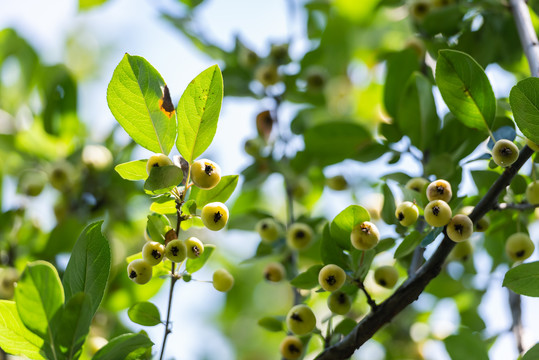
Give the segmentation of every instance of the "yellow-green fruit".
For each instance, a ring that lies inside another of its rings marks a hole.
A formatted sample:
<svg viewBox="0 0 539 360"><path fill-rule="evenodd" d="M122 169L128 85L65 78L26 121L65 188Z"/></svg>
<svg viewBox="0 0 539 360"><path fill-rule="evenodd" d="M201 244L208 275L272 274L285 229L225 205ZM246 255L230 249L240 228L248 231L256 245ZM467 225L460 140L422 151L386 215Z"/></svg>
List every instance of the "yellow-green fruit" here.
<svg viewBox="0 0 539 360"><path fill-rule="evenodd" d="M517 160L519 153L518 147L511 141L505 139L501 139L496 142L492 150L492 157L494 162L498 165L502 167L508 167L514 163Z"/></svg>
<svg viewBox="0 0 539 360"><path fill-rule="evenodd" d="M225 269L217 269L213 274L213 285L215 289L221 292L227 292L233 287L234 283L234 279L232 275Z"/></svg>
<svg viewBox="0 0 539 360"><path fill-rule="evenodd" d="M146 284L151 280L153 271L151 265L142 259L137 259L128 264L127 271L128 275L131 280L138 284Z"/></svg>
<svg viewBox="0 0 539 360"><path fill-rule="evenodd" d="M278 223L272 218L266 218L261 220L256 224L255 229L258 233L263 241L268 242L273 242L279 238L280 231L280 227Z"/></svg>
<svg viewBox="0 0 539 360"><path fill-rule="evenodd" d="M526 143L528 147L530 147L533 151L538 152L539 152L539 144L534 143L534 142L529 139L527 139Z"/></svg>
<svg viewBox="0 0 539 360"><path fill-rule="evenodd" d="M74 170L70 163L64 162L60 162L55 164L54 164L51 170L49 175L49 179L51 186L58 190L62 191L70 187L72 183Z"/></svg>
<svg viewBox="0 0 539 360"><path fill-rule="evenodd" d="M264 278L269 281L272 282L279 282L283 279L285 278L286 272L285 267L280 263L274 262L266 265L264 269Z"/></svg>
<svg viewBox="0 0 539 360"><path fill-rule="evenodd" d="M434 0L433 3L434 6L437 7L442 7L447 6L454 3L454 0Z"/></svg>
<svg viewBox="0 0 539 360"><path fill-rule="evenodd" d="M446 225L450 222L452 215L451 209L447 203L442 200L435 200L428 203L424 210L424 214L425 220L428 224L434 227L441 227Z"/></svg>
<svg viewBox="0 0 539 360"><path fill-rule="evenodd" d="M450 258L459 261L464 261L468 259L471 255L473 252L473 248L470 242L471 241L464 241L457 243L450 253Z"/></svg>
<svg viewBox="0 0 539 360"><path fill-rule="evenodd" d="M161 153L153 155L148 159L147 163L146 168L148 175L151 173L152 168L165 166L169 165L173 165L173 163L171 159L167 156Z"/></svg>
<svg viewBox="0 0 539 360"><path fill-rule="evenodd" d="M350 310L351 306L351 300L349 296L345 293L341 291L335 291L328 297L327 302L328 308L334 313L339 315L343 315L347 314Z"/></svg>
<svg viewBox="0 0 539 360"><path fill-rule="evenodd" d="M155 266L161 262L165 253L165 246L158 242L146 242L142 249L142 258L148 263L152 266Z"/></svg>
<svg viewBox="0 0 539 360"><path fill-rule="evenodd" d="M207 159L202 159L194 162L191 166L191 178L194 184L198 187L202 189L211 189L215 187L219 182L221 178L221 170L219 166L214 162Z"/></svg>
<svg viewBox="0 0 539 360"><path fill-rule="evenodd" d="M426 15L430 12L431 8L431 4L430 1L426 0L414 0L410 5L410 13L413 18L418 21L420 21L424 19Z"/></svg>
<svg viewBox="0 0 539 360"><path fill-rule="evenodd" d="M376 283L381 286L390 289L394 287L397 282L399 277L398 272L394 267L390 266L381 266L375 270L374 277Z"/></svg>
<svg viewBox="0 0 539 360"><path fill-rule="evenodd" d="M282 357L287 360L296 360L300 358L303 354L303 344L299 338L295 336L288 336L283 339L280 345L280 352Z"/></svg>
<svg viewBox="0 0 539 360"><path fill-rule="evenodd" d="M303 304L299 304L291 308L287 315L286 320L287 326L290 331L297 335L304 335L309 333L315 328L316 324L316 320L315 316L313 312L308 306Z"/></svg>
<svg viewBox="0 0 539 360"><path fill-rule="evenodd" d="M244 146L244 151L248 154L254 157L259 157L262 149L263 149L264 145L264 141L262 138L258 137L257 138L249 139L245 141Z"/></svg>
<svg viewBox="0 0 539 360"><path fill-rule="evenodd" d="M333 190L340 191L347 189L348 185L348 184L344 176L340 175L339 175L328 178L326 181L327 186L331 189Z"/></svg>
<svg viewBox="0 0 539 360"><path fill-rule="evenodd" d="M225 204L218 202L213 202L204 206L201 212L201 219L203 223L209 230L216 231L220 230L226 226L229 217L229 213L228 209Z"/></svg>
<svg viewBox="0 0 539 360"><path fill-rule="evenodd" d="M379 241L380 236L379 231L375 225L371 222L365 221L365 222L358 224L353 228L350 236L352 245L357 249L362 250L367 250L372 248L376 246Z"/></svg>
<svg viewBox="0 0 539 360"><path fill-rule="evenodd" d="M302 223L293 223L289 228L287 232L287 243L290 248L299 250L304 249L310 245L312 241L313 237L313 232L310 226L306 224Z"/></svg>
<svg viewBox="0 0 539 360"><path fill-rule="evenodd" d="M406 183L405 188L419 192L423 192L429 183L430 182L426 179L420 177L416 177L411 179Z"/></svg>
<svg viewBox="0 0 539 360"><path fill-rule="evenodd" d="M473 232L473 224L471 220L467 215L461 214L456 214L451 220L447 226L446 231L449 238L455 242L459 242L467 240L471 236Z"/></svg>
<svg viewBox="0 0 539 360"><path fill-rule="evenodd" d="M398 206L395 213L396 217L403 226L409 226L413 224L417 221L419 215L419 211L417 207L413 202L405 201Z"/></svg>
<svg viewBox="0 0 539 360"><path fill-rule="evenodd" d="M344 270L340 267L336 265L332 264L328 264L320 270L318 280L320 285L324 290L332 292L340 289L344 283L346 279L346 274Z"/></svg>
<svg viewBox="0 0 539 360"><path fill-rule="evenodd" d="M180 263L186 259L188 253L186 244L183 240L175 239L170 241L169 241L165 249L165 255L169 260L173 262ZM195 254L194 253L191 249L191 254Z"/></svg>
<svg viewBox="0 0 539 360"><path fill-rule="evenodd" d="M47 181L47 177L45 173L41 171L36 171L30 170L22 173L19 179L18 187L22 193L32 197L38 196L42 191Z"/></svg>
<svg viewBox="0 0 539 360"><path fill-rule="evenodd" d="M265 65L261 65L256 68L255 73L255 79L261 83L265 87L273 85L277 83L280 79L276 66L272 64Z"/></svg>
<svg viewBox="0 0 539 360"><path fill-rule="evenodd" d="M18 281L19 277L18 271L15 268L9 267L5 268L0 268L0 299L10 300L14 297L15 283Z"/></svg>
<svg viewBox="0 0 539 360"><path fill-rule="evenodd" d="M537 180L532 182L527 186L526 193L526 198L529 203L535 205L539 204L539 180Z"/></svg>
<svg viewBox="0 0 539 360"><path fill-rule="evenodd" d="M203 243L197 238L195 237L191 237L185 240L185 244L187 252L187 257L193 259L200 257L200 256L204 251L204 247Z"/></svg>
<svg viewBox="0 0 539 360"><path fill-rule="evenodd" d="M519 232L511 235L507 240L505 250L509 258L514 261L523 261L531 256L535 248L534 244L530 238L526 233Z"/></svg>
<svg viewBox="0 0 539 360"><path fill-rule="evenodd" d="M447 203L451 200L452 196L452 191L451 186L448 181L442 180L436 180L428 185L426 192L427 197L429 201L438 200L442 200Z"/></svg>
<svg viewBox="0 0 539 360"><path fill-rule="evenodd" d="M488 228L490 226L490 222L488 218L483 217L476 222L475 226L475 230L479 232L485 232ZM469 216L472 212L474 208L473 206L465 206L458 211L459 214L463 214Z"/></svg>
<svg viewBox="0 0 539 360"><path fill-rule="evenodd" d="M89 168L98 171L102 171L106 169L112 165L113 161L113 156L109 149L101 145L86 145L83 149L81 158L83 163Z"/></svg>

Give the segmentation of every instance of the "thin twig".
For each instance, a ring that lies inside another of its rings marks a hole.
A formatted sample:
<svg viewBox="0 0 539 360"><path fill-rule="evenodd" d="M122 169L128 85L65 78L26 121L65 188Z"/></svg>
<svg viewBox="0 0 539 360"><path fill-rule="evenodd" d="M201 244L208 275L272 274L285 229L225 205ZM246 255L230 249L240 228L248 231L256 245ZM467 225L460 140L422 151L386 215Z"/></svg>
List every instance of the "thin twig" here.
<svg viewBox="0 0 539 360"><path fill-rule="evenodd" d="M497 211L508 210L515 210L522 211L531 210L539 207L539 204L522 203L516 204L518 203L501 203L494 206L493 210L499 210Z"/></svg>
<svg viewBox="0 0 539 360"><path fill-rule="evenodd" d="M354 283L358 286L358 288L362 290L365 295L367 299L367 302L371 308L371 309L373 312L377 310L378 307L376 303L372 298L364 286L363 282L359 279L354 279Z"/></svg>
<svg viewBox="0 0 539 360"><path fill-rule="evenodd" d="M528 7L524 0L510 0L510 4L523 49L529 64L532 77L539 77L539 42L534 28L531 19Z"/></svg>
<svg viewBox="0 0 539 360"><path fill-rule="evenodd" d="M522 355L524 352L522 341L523 330L522 321L521 296L508 289L509 295L509 304L511 312L512 318L512 324L511 329L515 337L519 354Z"/></svg>

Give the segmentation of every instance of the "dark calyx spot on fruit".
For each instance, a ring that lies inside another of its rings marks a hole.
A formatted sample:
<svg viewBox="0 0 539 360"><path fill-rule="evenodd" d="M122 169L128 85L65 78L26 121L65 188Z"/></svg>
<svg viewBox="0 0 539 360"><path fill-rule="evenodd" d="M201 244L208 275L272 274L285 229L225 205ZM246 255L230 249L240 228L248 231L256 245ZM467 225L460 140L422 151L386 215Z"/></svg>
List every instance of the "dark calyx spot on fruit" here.
<svg viewBox="0 0 539 360"><path fill-rule="evenodd" d="M438 194L443 195L445 191L445 187L443 186L436 186L436 190Z"/></svg>
<svg viewBox="0 0 539 360"><path fill-rule="evenodd" d="M415 187L412 187L412 190L419 192L421 192L421 188L420 190L419 186Z"/></svg>
<svg viewBox="0 0 539 360"><path fill-rule="evenodd" d="M173 256L177 256L179 252L179 248L176 246L172 246L171 251Z"/></svg>
<svg viewBox="0 0 539 360"><path fill-rule="evenodd" d="M292 353L300 353L301 351L300 349L295 346L295 344L290 344L288 347L289 352Z"/></svg>
<svg viewBox="0 0 539 360"><path fill-rule="evenodd" d="M345 304L347 301L346 294L344 293L340 293L338 297L338 299L337 299L340 304Z"/></svg>
<svg viewBox="0 0 539 360"><path fill-rule="evenodd" d="M401 221L402 221L405 217L403 213L404 212L399 212L398 215L398 220Z"/></svg>
<svg viewBox="0 0 539 360"><path fill-rule="evenodd" d="M151 166L154 167L159 167L159 166L158 162L156 162Z"/></svg>
<svg viewBox="0 0 539 360"><path fill-rule="evenodd" d="M204 172L209 176L211 176L214 170L212 166L208 164L205 164Z"/></svg>
<svg viewBox="0 0 539 360"><path fill-rule="evenodd" d="M468 259L468 255L464 255L461 259L462 261L466 261Z"/></svg>
<svg viewBox="0 0 539 360"><path fill-rule="evenodd" d="M262 223L261 228L263 230L264 230L268 229L269 225L266 223Z"/></svg>
<svg viewBox="0 0 539 360"><path fill-rule="evenodd" d="M200 255L200 250L197 245L194 245L191 249L194 255L195 254L198 258Z"/></svg>
<svg viewBox="0 0 539 360"><path fill-rule="evenodd" d="M511 156L513 152L509 147L502 147L504 148L500 149L500 155L504 156L508 157L506 156Z"/></svg>
<svg viewBox="0 0 539 360"><path fill-rule="evenodd" d="M438 216L440 212L440 208L438 206L434 206L432 209L432 211L433 215Z"/></svg>
<svg viewBox="0 0 539 360"><path fill-rule="evenodd" d="M133 279L137 277L137 275L136 271L132 270L129 275L130 278Z"/></svg>
<svg viewBox="0 0 539 360"><path fill-rule="evenodd" d="M331 275L326 278L326 280L327 284L332 286L333 285L336 283L336 279L335 276Z"/></svg>
<svg viewBox="0 0 539 360"><path fill-rule="evenodd" d="M464 228L465 227L461 224L455 224L454 227L455 231L462 235Z"/></svg>
<svg viewBox="0 0 539 360"><path fill-rule="evenodd" d="M223 215L218 211L217 211L214 216L214 222L216 223L221 219Z"/></svg>
<svg viewBox="0 0 539 360"><path fill-rule="evenodd" d="M422 15L426 13L428 11L428 7L427 4L423 3L419 2L421 3L416 4L415 11L418 15Z"/></svg>
<svg viewBox="0 0 539 360"><path fill-rule="evenodd" d="M271 273L272 272L269 271L265 272L264 276L266 280L271 281L272 277Z"/></svg>
<svg viewBox="0 0 539 360"><path fill-rule="evenodd" d="M175 109L171 99L169 90L167 86L167 85L164 86L163 97L159 100L159 104L161 111L163 111L167 117L171 118L173 114Z"/></svg>
<svg viewBox="0 0 539 360"><path fill-rule="evenodd" d="M517 252L516 251L515 256L518 258L523 257L525 254L525 250L521 250Z"/></svg>
<svg viewBox="0 0 539 360"><path fill-rule="evenodd" d="M385 286L387 285L387 281L386 283L385 279L381 279L380 278L379 283L381 286Z"/></svg>
<svg viewBox="0 0 539 360"><path fill-rule="evenodd" d="M160 259L162 255L161 254L158 250L154 249L155 250L152 250L151 256L156 259Z"/></svg>
<svg viewBox="0 0 539 360"><path fill-rule="evenodd" d="M306 235L304 231L302 230L300 230L296 232L296 238L304 238Z"/></svg>
<svg viewBox="0 0 539 360"><path fill-rule="evenodd" d="M300 314L294 313L291 315L291 319L299 322L303 322L302 318L298 315Z"/></svg>
<svg viewBox="0 0 539 360"><path fill-rule="evenodd" d="M370 226L366 224L362 224L360 228L362 229L360 230L367 234L370 234L371 227Z"/></svg>

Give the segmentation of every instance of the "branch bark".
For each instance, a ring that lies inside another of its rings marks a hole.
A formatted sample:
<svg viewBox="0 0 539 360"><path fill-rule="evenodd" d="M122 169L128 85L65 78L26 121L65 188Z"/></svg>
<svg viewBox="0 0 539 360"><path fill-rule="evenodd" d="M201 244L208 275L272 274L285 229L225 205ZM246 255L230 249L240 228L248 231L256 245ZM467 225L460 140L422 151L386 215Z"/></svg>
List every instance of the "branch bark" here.
<svg viewBox="0 0 539 360"><path fill-rule="evenodd" d="M510 0L511 10L513 14L523 49L529 64L532 77L539 77L539 42L532 23L526 0Z"/></svg>

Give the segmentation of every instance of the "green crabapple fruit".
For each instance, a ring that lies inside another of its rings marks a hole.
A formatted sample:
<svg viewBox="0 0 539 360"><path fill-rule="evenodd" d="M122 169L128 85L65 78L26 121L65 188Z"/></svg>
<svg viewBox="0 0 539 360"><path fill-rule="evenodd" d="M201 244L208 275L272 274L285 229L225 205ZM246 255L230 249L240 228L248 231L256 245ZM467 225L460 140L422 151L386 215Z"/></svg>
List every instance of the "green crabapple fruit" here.
<svg viewBox="0 0 539 360"><path fill-rule="evenodd" d="M269 243L273 242L279 238L280 231L280 227L278 223L272 218L266 218L261 220L256 224L255 229L258 233L263 241Z"/></svg>
<svg viewBox="0 0 539 360"><path fill-rule="evenodd" d="M427 0L415 0L411 2L410 7L410 13L412 17L413 18L417 21L419 21L423 20L430 11L431 9L431 2Z"/></svg>
<svg viewBox="0 0 539 360"><path fill-rule="evenodd" d="M422 193L426 187L429 183L430 182L426 179L420 177L416 177L411 179L405 184L405 188L407 189L416 191Z"/></svg>
<svg viewBox="0 0 539 360"><path fill-rule="evenodd" d="M532 182L527 186L526 191L526 198L529 203L535 205L539 204L539 180L537 180Z"/></svg>
<svg viewBox="0 0 539 360"><path fill-rule="evenodd" d="M403 226L409 226L413 224L417 221L419 215L419 211L416 205L409 201L405 201L398 206L395 213L396 217Z"/></svg>
<svg viewBox="0 0 539 360"><path fill-rule="evenodd" d="M334 313L339 315L343 315L347 314L350 310L351 306L351 300L349 296L345 293L341 291L335 291L328 297L327 301L327 305L330 310Z"/></svg>
<svg viewBox="0 0 539 360"><path fill-rule="evenodd" d="M281 263L273 262L268 264L267 264L263 271L264 275L264 277L267 281L274 282L279 282L283 279L285 278L286 272L285 268Z"/></svg>
<svg viewBox="0 0 539 360"><path fill-rule="evenodd" d="M185 260L187 256L188 250L187 252L187 247L184 241L177 239L175 239L168 242L165 249L165 254L166 258L173 262L180 263Z"/></svg>
<svg viewBox="0 0 539 360"><path fill-rule="evenodd" d="M113 156L109 149L101 145L86 145L83 149L81 157L84 164L89 168L98 171L102 171L106 169L112 165L113 161Z"/></svg>
<svg viewBox="0 0 539 360"><path fill-rule="evenodd" d="M452 249L450 254L450 258L459 261L466 261L470 256L473 252L473 248L470 242L471 241L463 241L458 243L457 243L453 249Z"/></svg>
<svg viewBox="0 0 539 360"><path fill-rule="evenodd" d="M247 154L252 156L256 158L260 156L261 151L265 145L264 140L258 137L246 140L244 144L244 150Z"/></svg>
<svg viewBox="0 0 539 360"><path fill-rule="evenodd" d="M375 225L369 221L365 221L365 222L358 224L353 228L350 236L352 245L357 249L362 250L367 250L372 248L376 246L379 241L380 236L379 231Z"/></svg>
<svg viewBox="0 0 539 360"><path fill-rule="evenodd" d="M530 147L533 151L538 152L539 152L539 144L534 143L534 142L529 139L527 139L526 143L528 147Z"/></svg>
<svg viewBox="0 0 539 360"><path fill-rule="evenodd" d="M309 246L312 241L313 237L313 231L309 225L302 223L295 223L290 226L288 230L286 239L287 243L290 248L299 250L304 249Z"/></svg>
<svg viewBox="0 0 539 360"><path fill-rule="evenodd" d="M273 85L280 81L280 77L277 70L277 66L270 64L262 64L257 67L255 71L255 79L261 83L265 87Z"/></svg>
<svg viewBox="0 0 539 360"><path fill-rule="evenodd" d="M483 217L476 222L475 226L475 230L479 232L485 232L488 228L490 226L490 222L488 218ZM473 206L465 206L458 211L459 214L463 214L469 216L472 212L474 208Z"/></svg>
<svg viewBox="0 0 539 360"><path fill-rule="evenodd" d="M287 315L286 320L287 326L290 331L297 335L304 335L309 333L315 328L316 324L316 318L311 308L304 304L300 304L291 308Z"/></svg>
<svg viewBox="0 0 539 360"><path fill-rule="evenodd" d="M459 242L467 240L471 236L473 232L473 223L470 218L466 215L462 214L457 214L452 218L447 226L446 231L447 234L450 239L455 242Z"/></svg>
<svg viewBox="0 0 539 360"><path fill-rule="evenodd" d="M516 261L521 261L529 258L532 254L535 248L534 244L530 238L526 233L520 232L511 235L507 240L505 248L506 253L511 260Z"/></svg>
<svg viewBox="0 0 539 360"><path fill-rule="evenodd" d="M58 190L62 191L70 187L72 183L73 173L74 175L74 170L71 164L67 162L62 161L57 163L53 165L49 175L49 179L51 186Z"/></svg>
<svg viewBox="0 0 539 360"><path fill-rule="evenodd" d="M381 266L376 269L374 275L375 282L379 285L388 289L393 288L397 282L399 277L398 272L394 267L390 266Z"/></svg>
<svg viewBox="0 0 539 360"><path fill-rule="evenodd" d="M436 180L428 185L426 192L427 197L429 201L438 200L442 200L447 203L451 200L452 196L452 192L451 185L445 180Z"/></svg>
<svg viewBox="0 0 539 360"><path fill-rule="evenodd" d="M224 203L218 202L213 202L205 205L201 212L201 219L204 225L210 230L214 231L218 231L225 227L227 223L229 217L229 213L228 209Z"/></svg>
<svg viewBox="0 0 539 360"><path fill-rule="evenodd" d="M146 242L142 249L142 257L146 262L152 266L158 265L163 259L165 252L165 246L161 243L151 241L153 242Z"/></svg>
<svg viewBox="0 0 539 360"><path fill-rule="evenodd" d="M172 165L173 165L173 163L171 159L167 156L163 154L159 153L154 155L153 155L148 159L147 163L146 168L148 175L151 173L152 168L165 166Z"/></svg>
<svg viewBox="0 0 539 360"><path fill-rule="evenodd" d="M185 244L187 252L187 257L191 259L195 259L201 256L204 251L204 247L203 243L197 238L195 237L191 237L185 240Z"/></svg>
<svg viewBox="0 0 539 360"><path fill-rule="evenodd" d="M153 269L151 265L142 259L137 259L128 264L127 271L128 275L131 280L138 284L145 284L149 282L152 277Z"/></svg>
<svg viewBox="0 0 539 360"><path fill-rule="evenodd" d="M194 162L191 166L191 178L194 184L198 187L202 189L211 189L215 187L219 182L221 178L221 170L219 166L214 162L207 159L202 159Z"/></svg>
<svg viewBox="0 0 539 360"><path fill-rule="evenodd" d="M494 162L499 166L504 167L508 167L514 163L517 159L519 154L518 148L513 142L506 139L497 140L492 150L492 157Z"/></svg>
<svg viewBox="0 0 539 360"><path fill-rule="evenodd" d="M442 200L435 200L428 203L424 210L424 214L425 220L428 224L434 227L441 227L446 225L450 222L452 215L451 209L447 203Z"/></svg>
<svg viewBox="0 0 539 360"><path fill-rule="evenodd" d="M346 279L346 273L342 268L337 265L332 264L328 264L321 269L319 273L318 280L320 285L324 290L332 292L340 289L344 283Z"/></svg>
<svg viewBox="0 0 539 360"><path fill-rule="evenodd" d="M336 175L336 176L331 177L326 180L326 183L329 188L336 191L342 191L347 189L348 185L347 181L344 176L340 175Z"/></svg>
<svg viewBox="0 0 539 360"><path fill-rule="evenodd" d="M303 352L303 344L299 338L295 336L286 336L280 344L280 352L282 357L287 360L297 360L302 356Z"/></svg>
<svg viewBox="0 0 539 360"><path fill-rule="evenodd" d="M232 275L225 269L217 269L213 274L213 287L217 290L221 292L227 292L233 287L234 283L234 279Z"/></svg>

